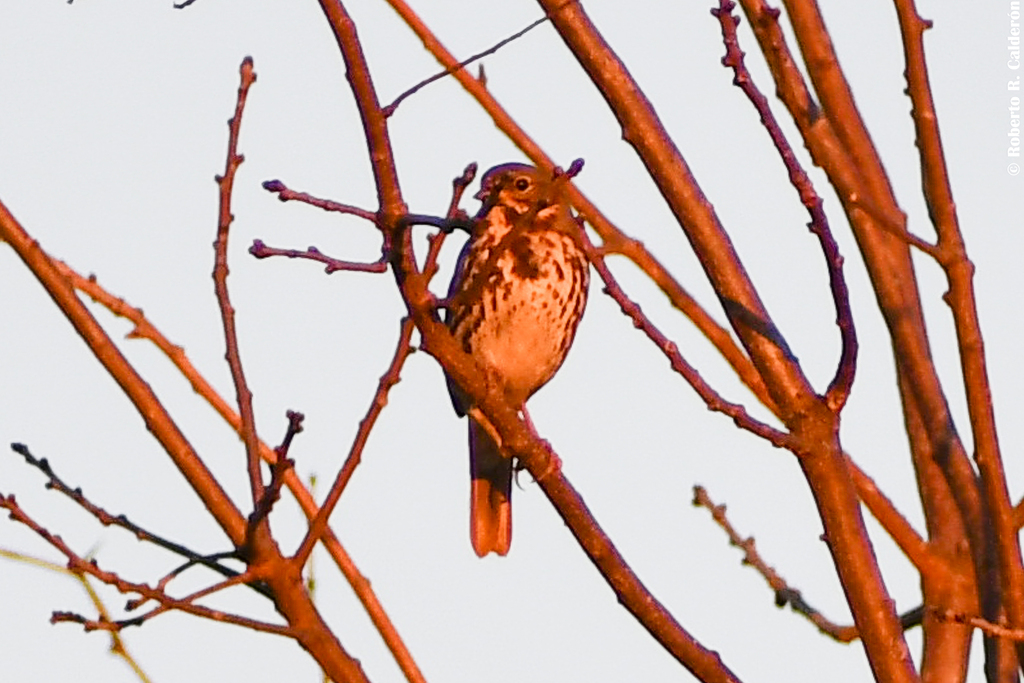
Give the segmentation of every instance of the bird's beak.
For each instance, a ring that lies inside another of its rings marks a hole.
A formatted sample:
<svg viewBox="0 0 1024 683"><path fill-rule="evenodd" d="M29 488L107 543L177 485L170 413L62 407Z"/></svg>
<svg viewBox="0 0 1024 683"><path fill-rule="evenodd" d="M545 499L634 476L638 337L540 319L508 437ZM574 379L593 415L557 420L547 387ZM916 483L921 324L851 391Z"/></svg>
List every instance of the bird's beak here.
<svg viewBox="0 0 1024 683"><path fill-rule="evenodd" d="M493 188L481 188L473 197L481 201L481 206L478 212L478 216L484 216L488 214L499 201L498 193L493 191Z"/></svg>

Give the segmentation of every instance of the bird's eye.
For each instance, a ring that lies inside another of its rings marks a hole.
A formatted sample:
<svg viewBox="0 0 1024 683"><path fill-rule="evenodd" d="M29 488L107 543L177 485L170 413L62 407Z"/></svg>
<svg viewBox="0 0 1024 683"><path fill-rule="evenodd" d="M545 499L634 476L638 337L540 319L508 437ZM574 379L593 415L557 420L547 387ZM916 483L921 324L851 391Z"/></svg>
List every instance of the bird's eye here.
<svg viewBox="0 0 1024 683"><path fill-rule="evenodd" d="M515 181L514 185L517 190L521 191L525 191L530 188L531 184L530 180L524 177L520 177Z"/></svg>

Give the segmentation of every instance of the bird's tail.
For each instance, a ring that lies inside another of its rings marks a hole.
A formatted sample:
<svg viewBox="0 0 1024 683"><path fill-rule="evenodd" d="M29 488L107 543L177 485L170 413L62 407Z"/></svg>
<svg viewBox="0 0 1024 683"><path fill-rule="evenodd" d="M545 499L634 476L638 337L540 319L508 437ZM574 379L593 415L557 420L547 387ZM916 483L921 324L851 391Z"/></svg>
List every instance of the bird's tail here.
<svg viewBox="0 0 1024 683"><path fill-rule="evenodd" d="M498 445L487 430L469 417L469 442L471 477L471 540L476 554L482 558L491 551L503 556L508 552L511 541L511 509L510 502L512 479L512 460L501 455Z"/></svg>

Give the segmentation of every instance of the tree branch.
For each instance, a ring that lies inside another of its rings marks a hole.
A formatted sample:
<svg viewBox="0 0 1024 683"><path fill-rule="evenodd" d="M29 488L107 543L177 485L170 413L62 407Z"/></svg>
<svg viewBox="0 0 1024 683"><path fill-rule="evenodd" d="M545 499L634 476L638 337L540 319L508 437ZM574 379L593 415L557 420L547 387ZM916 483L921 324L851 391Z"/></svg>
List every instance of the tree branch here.
<svg viewBox="0 0 1024 683"><path fill-rule="evenodd" d="M215 244L215 264L213 274L217 301L220 308L226 343L226 357L235 387L242 427L241 434L245 447L248 475L254 508L262 497L264 489L259 461L258 442L252 404L252 394L247 385L240 357L234 318L235 311L230 302L227 284L228 269L227 260L227 243L230 225L233 221L231 210L231 196L236 172L244 158L237 153L237 144L245 103L249 88L256 80L252 59L248 56L243 60L240 70L241 77L234 116L229 121L229 141L224 175L216 177L219 189L219 213L217 233Z"/></svg>

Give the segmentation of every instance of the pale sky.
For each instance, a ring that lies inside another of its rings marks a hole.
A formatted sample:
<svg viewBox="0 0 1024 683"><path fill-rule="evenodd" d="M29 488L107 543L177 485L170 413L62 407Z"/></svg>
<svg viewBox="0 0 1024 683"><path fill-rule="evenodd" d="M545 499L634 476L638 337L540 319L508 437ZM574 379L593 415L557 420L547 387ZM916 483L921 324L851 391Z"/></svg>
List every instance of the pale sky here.
<svg viewBox="0 0 1024 683"><path fill-rule="evenodd" d="M393 352L402 308L391 274L333 273L310 261L254 260L245 251L256 237L277 247L315 247L338 258L373 261L379 254L378 233L365 222L278 200L259 187L267 179L342 202L377 208L366 148L337 47L316 2L204 0L181 12L166 2L0 1L0 198L45 249L145 312L227 398L233 397L211 278L217 195L241 59L251 54L258 75L244 117L230 247L231 291L260 434L271 445L281 440L288 408L306 413L305 429L290 451L300 475L318 474L322 493L337 470ZM564 471L640 578L686 628L745 681L866 681L870 677L860 644L835 644L798 615L775 608L771 591L703 511L690 505L693 484L704 485L743 535L753 535L765 559L828 618L850 622L812 500L793 457L735 429L728 418L711 412L595 283L576 343L559 375L529 402L532 419L563 460ZM691 681L618 603L528 474L513 493L514 539L509 557L479 560L469 546L466 426L453 414L439 366L424 352L410 357L331 524L378 595L429 681ZM820 391L832 376L840 345L821 252L755 113L720 63L724 48L708 2L601 2L583 4L649 96L721 219L783 335ZM104 508L205 553L228 550L227 542L119 390L10 249L0 246L0 448L22 441ZM1019 304L1024 195L1006 156L1009 125L1008 1L970 6L945 0L921 3L918 12L936 22L925 43L953 190L971 259L1012 500L1019 500L1024 479ZM623 230L642 240L719 320L725 320L688 245L600 98L547 23L484 60L490 90L558 162L587 161L577 183ZM822 1L837 51L914 234L934 237L923 204L894 8L888 2ZM843 252L862 347L857 378L843 421L842 444L923 531L884 328L848 227L822 173L808 166ZM48 621L55 609L91 613L86 596L74 580L0 558L0 639L5 681L68 680L111 683L138 680L107 649L107 636ZM451 179L473 160L482 167L524 159L451 78L406 99L390 121L399 174L411 211L440 214L449 202ZM171 613L122 635L153 681L318 681L316 665L293 641ZM43 477L11 453L0 457L0 488L79 550L133 580L155 583L178 559L99 524L43 486ZM122 347L240 506L248 500L243 449L231 432L148 342L123 340ZM383 1L349 2L383 102L439 69ZM541 16L537 4L413 2L447 47L461 58L482 51ZM318 605L344 645L376 682L403 680L399 670L329 558L317 552ZM624 287L712 384L730 401L753 402L707 342L622 260L609 261ZM939 268L916 256L935 354L961 434L970 445L954 341ZM920 604L914 569L869 519L884 576L901 612ZM59 556L22 526L0 519L0 547L61 562ZM208 603L267 620L277 617L263 599L239 588ZM285 551L300 541L304 523L288 500L274 509L273 527ZM775 92L744 21L740 33L751 70L766 95ZM461 237L448 242L434 291L444 292ZM213 580L198 569L173 584L183 594ZM94 306L98 318L118 341L131 328ZM101 590L114 611L126 598ZM907 636L918 657L920 631ZM981 680L979 649L971 680Z"/></svg>

